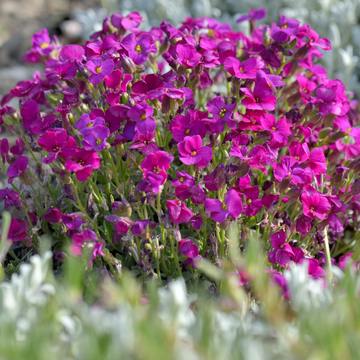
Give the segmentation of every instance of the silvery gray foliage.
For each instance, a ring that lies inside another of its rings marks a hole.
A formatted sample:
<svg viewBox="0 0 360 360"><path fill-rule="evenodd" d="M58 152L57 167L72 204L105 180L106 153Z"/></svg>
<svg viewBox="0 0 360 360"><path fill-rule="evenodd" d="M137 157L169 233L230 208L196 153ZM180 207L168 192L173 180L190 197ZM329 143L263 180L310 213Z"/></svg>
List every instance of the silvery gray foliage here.
<svg viewBox="0 0 360 360"><path fill-rule="evenodd" d="M297 311L314 309L327 306L332 303L333 299L330 291L326 286L324 289L324 282L322 281L315 280L308 275L308 265L305 261L303 264L299 265L292 264L289 270L284 273L291 296L291 306Z"/></svg>
<svg viewBox="0 0 360 360"><path fill-rule="evenodd" d="M51 309L56 312L54 317L59 325L59 341L50 346L54 355L67 354L66 359L93 359L94 341L106 338L109 345L107 350L108 358L118 358L131 359L139 348L138 335L141 322L146 318L149 324L149 308L145 305L132 306L124 300L113 311L97 306L90 306L83 302L71 303L64 299L63 289L46 282L52 254L48 252L41 257L37 254L31 258L30 263L21 265L19 273L14 275L9 283L0 283L0 326L8 326L17 328L17 341L26 339L29 329L41 325L38 320L50 297L56 294L56 306ZM212 310L207 321L201 314L201 310L194 314L190 305L197 300L197 295L188 294L184 280L177 279L164 288L159 288L157 306L151 315L166 333L172 334L175 359L198 360L204 359L196 347L204 335L209 336L207 350L210 359L230 359L295 360L291 346L299 341L300 331L295 322L284 323L280 331L267 321L262 311L262 304L249 303L245 296L243 306L237 311ZM306 264L300 265L293 264L284 273L291 293L290 306L301 315L310 316L317 309L325 312L330 309L334 301L331 288L323 288L323 282L314 280L307 275ZM340 269L334 267L334 273L339 280L344 275Z"/></svg>
<svg viewBox="0 0 360 360"><path fill-rule="evenodd" d="M181 0L177 1L163 0L102 0L103 9L90 9L84 12L77 9L73 16L83 24L83 34L85 40L90 33L98 30L101 25L101 20L104 13L111 14L118 11L124 15L137 10L143 17L145 21L140 28L147 29L159 25L161 21L165 20L177 27L187 16L196 17L212 17L221 22L228 22L235 29L247 30L247 23L237 24L236 20L243 14L247 13L250 8L266 8L268 17L261 22L278 22L280 14L293 18L311 26L322 37L328 38L332 42L333 51L324 52L324 57L321 61L329 73L329 78L340 78L348 88L360 95L360 66L358 62L360 54L360 24L358 20L360 13L359 0L231 0Z"/></svg>
<svg viewBox="0 0 360 360"><path fill-rule="evenodd" d="M18 338L22 338L26 332L30 330L32 325L37 321L40 309L45 305L51 295L54 295L55 289L53 285L44 282L50 265L50 260L52 256L51 252L47 252L41 257L37 254L30 259L30 264L21 264L19 274L13 274L10 282L4 282L0 284L0 323L10 323L17 326L18 334Z"/></svg>

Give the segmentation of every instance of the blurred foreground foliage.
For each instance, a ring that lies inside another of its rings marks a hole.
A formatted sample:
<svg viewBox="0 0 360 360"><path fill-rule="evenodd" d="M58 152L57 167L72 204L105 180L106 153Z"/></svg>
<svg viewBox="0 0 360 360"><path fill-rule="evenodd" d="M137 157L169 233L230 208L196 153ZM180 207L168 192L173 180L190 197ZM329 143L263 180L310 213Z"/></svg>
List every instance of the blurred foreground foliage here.
<svg viewBox="0 0 360 360"><path fill-rule="evenodd" d="M236 247L231 249L231 256L221 270L209 263L202 262L200 269L210 281L200 283L189 291L182 278L172 281L164 288L154 281L143 284L138 283L131 274L123 273L118 284L106 273L96 272L86 267L86 259L68 257L63 266L62 275L54 277L51 264L51 253L47 251L32 257L29 264L22 264L18 274L14 274L10 282L3 281L0 285L0 359L32 359L47 360L82 359L86 360L127 359L165 360L180 359L250 359L254 360L261 359L357 359L360 352L360 311L359 292L360 278L349 265L344 273L335 266L331 285L310 278L304 266L292 266L284 272L290 294L288 298L281 296L279 288L271 283L265 269L265 259L259 242L253 239L244 253L238 253ZM243 268L252 280L250 289L238 285L239 278L237 271ZM219 293L213 289L212 280L218 285ZM6 251L2 241L1 252Z"/></svg>

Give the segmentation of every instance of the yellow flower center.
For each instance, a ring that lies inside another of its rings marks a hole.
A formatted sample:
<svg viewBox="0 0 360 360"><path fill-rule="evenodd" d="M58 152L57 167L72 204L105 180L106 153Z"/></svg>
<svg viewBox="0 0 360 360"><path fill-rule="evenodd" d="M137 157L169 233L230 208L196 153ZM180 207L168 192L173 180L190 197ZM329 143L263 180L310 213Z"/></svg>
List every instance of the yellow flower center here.
<svg viewBox="0 0 360 360"><path fill-rule="evenodd" d="M241 73L244 73L244 68L242 67L240 67L239 70Z"/></svg>
<svg viewBox="0 0 360 360"><path fill-rule="evenodd" d="M46 49L49 45L49 43L45 42L41 44L40 47L42 49Z"/></svg>
<svg viewBox="0 0 360 360"><path fill-rule="evenodd" d="M271 127L271 130L276 131L278 129L275 127Z"/></svg>
<svg viewBox="0 0 360 360"><path fill-rule="evenodd" d="M60 151L60 147L54 147L53 151L54 149L54 152L56 152Z"/></svg>
<svg viewBox="0 0 360 360"><path fill-rule="evenodd" d="M97 145L100 145L102 141L101 139L97 139L96 142Z"/></svg>
<svg viewBox="0 0 360 360"><path fill-rule="evenodd" d="M101 73L101 69L102 70L100 66L98 66L97 68L96 66L96 71L97 73Z"/></svg>
<svg viewBox="0 0 360 360"><path fill-rule="evenodd" d="M185 178L184 177L180 177L179 180L181 183L185 181Z"/></svg>
<svg viewBox="0 0 360 360"><path fill-rule="evenodd" d="M93 127L93 123L91 122L87 124L86 127Z"/></svg>
<svg viewBox="0 0 360 360"><path fill-rule="evenodd" d="M187 129L185 132L186 136L187 135L192 131L189 129Z"/></svg>
<svg viewBox="0 0 360 360"><path fill-rule="evenodd" d="M145 120L146 118L146 114L142 114L140 117L141 120Z"/></svg>
<svg viewBox="0 0 360 360"><path fill-rule="evenodd" d="M75 217L71 217L71 220L75 220Z"/></svg>
<svg viewBox="0 0 360 360"><path fill-rule="evenodd" d="M226 204L222 204L221 208L225 211L228 210L228 206Z"/></svg>
<svg viewBox="0 0 360 360"><path fill-rule="evenodd" d="M310 211L315 211L315 208L314 207L310 207Z"/></svg>
<svg viewBox="0 0 360 360"><path fill-rule="evenodd" d="M280 26L281 29L285 29L288 28L288 23L286 23Z"/></svg>
<svg viewBox="0 0 360 360"><path fill-rule="evenodd" d="M139 53L142 53L142 49L141 45L137 45L135 48L135 51Z"/></svg>
<svg viewBox="0 0 360 360"><path fill-rule="evenodd" d="M225 115L227 111L226 108L224 108L220 110L219 115L222 119Z"/></svg>
<svg viewBox="0 0 360 360"><path fill-rule="evenodd" d="M352 132L352 129L351 128L347 128L347 132L350 133Z"/></svg>
<svg viewBox="0 0 360 360"><path fill-rule="evenodd" d="M250 200L249 198L247 201L247 204L249 204L249 206L252 202L251 198Z"/></svg>
<svg viewBox="0 0 360 360"><path fill-rule="evenodd" d="M209 29L208 34L209 37L213 37L215 33L213 29Z"/></svg>
<svg viewBox="0 0 360 360"><path fill-rule="evenodd" d="M196 156L197 154L197 152L196 151L192 151L191 154L191 156Z"/></svg>

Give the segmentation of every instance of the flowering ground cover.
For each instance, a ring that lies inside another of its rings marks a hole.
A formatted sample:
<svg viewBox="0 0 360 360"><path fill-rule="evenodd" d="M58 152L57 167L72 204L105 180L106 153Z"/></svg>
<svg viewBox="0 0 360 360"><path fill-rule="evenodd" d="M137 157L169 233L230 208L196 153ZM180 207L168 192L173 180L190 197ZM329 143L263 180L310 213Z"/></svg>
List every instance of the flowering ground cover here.
<svg viewBox="0 0 360 360"><path fill-rule="evenodd" d="M190 288L204 286L217 294L224 291L227 276L237 276L233 286L241 286L255 299L252 272L235 259L248 252L249 244L260 241L259 252L266 254L266 275L271 283L279 287L282 296L289 297L289 288L284 273L294 263L305 268L309 277L324 288L335 283L334 272L345 269L349 262L356 271L359 254L360 135L358 103L340 81L327 78L325 69L315 63L331 46L329 40L321 37L307 25L281 15L278 24L257 27L256 21L266 16L263 8L239 19L250 23L251 37L209 18L187 19L179 29L165 22L147 32L138 30L142 20L137 12L124 17L118 13L104 20L103 29L92 35L85 45L62 45L44 29L33 36L31 49L24 55L24 62L43 62L44 73L36 72L32 79L20 82L2 99L0 112L5 131L17 133L17 144L10 148L5 136L1 141L0 169L7 175L9 187L0 191L6 207L15 206L24 216L11 219L6 235L12 244L20 242L40 253L49 236L55 272L64 273L67 258L85 259L83 266L88 273L105 272L120 285L124 268L141 281L143 289L153 281L164 286L171 280L182 276ZM21 262L10 248L4 267L4 276L9 277ZM19 111L5 105L14 97L19 98Z"/></svg>

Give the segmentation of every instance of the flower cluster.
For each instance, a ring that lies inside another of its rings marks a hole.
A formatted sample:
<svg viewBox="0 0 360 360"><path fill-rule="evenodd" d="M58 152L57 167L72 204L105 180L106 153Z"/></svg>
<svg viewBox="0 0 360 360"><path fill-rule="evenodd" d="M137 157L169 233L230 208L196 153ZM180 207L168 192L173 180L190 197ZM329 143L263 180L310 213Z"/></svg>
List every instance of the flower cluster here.
<svg viewBox="0 0 360 360"><path fill-rule="evenodd" d="M12 187L1 191L6 206L14 206L24 211L24 219L13 219L9 238L14 241L31 239L34 247L39 245L41 229L48 230L58 238L56 251L69 250L75 256L81 256L85 247L91 249L90 264L101 267L105 261L111 269L122 263L136 272L164 279L186 273L195 276L199 259L205 258L220 266L229 253L228 227L235 226L241 235L238 246L243 250L254 236L261 238L268 253L268 266L277 273L291 262L309 262L309 274L315 278L326 276L325 267L344 264L339 256L348 254L360 236L359 211L360 130L358 104L340 81L327 78L325 69L315 63L331 46L329 40L322 38L307 25L281 15L277 25L256 27L256 20L266 16L263 8L238 21L250 21L251 37L209 18L188 18L179 29L165 22L147 32L139 30L141 16L135 12L126 17L116 14L104 21L102 30L92 35L85 45L62 45L55 39L51 40L45 29L34 35L31 49L24 57L24 61L41 62L45 65L44 75L35 72L33 79L18 83L2 100L0 114L7 130L18 134L17 144L10 148L6 138L1 141L1 167ZM20 98L20 114L6 104L14 97ZM26 200L23 189L30 185L35 196ZM29 165L26 148L36 165Z"/></svg>

